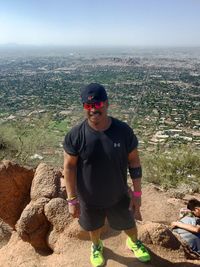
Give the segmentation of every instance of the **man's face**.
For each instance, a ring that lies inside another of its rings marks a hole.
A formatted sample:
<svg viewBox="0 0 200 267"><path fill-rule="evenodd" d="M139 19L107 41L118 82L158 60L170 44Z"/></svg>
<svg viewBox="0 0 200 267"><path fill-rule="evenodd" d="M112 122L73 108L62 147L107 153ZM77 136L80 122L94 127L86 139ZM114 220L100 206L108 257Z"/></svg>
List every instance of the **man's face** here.
<svg viewBox="0 0 200 267"><path fill-rule="evenodd" d="M195 216L200 218L200 207L196 207L193 212L193 213Z"/></svg>
<svg viewBox="0 0 200 267"><path fill-rule="evenodd" d="M92 104L90 104L84 103L83 108L84 106L85 113L88 119L91 123L98 124L104 120L107 116L108 102L107 100L104 102L99 102Z"/></svg>

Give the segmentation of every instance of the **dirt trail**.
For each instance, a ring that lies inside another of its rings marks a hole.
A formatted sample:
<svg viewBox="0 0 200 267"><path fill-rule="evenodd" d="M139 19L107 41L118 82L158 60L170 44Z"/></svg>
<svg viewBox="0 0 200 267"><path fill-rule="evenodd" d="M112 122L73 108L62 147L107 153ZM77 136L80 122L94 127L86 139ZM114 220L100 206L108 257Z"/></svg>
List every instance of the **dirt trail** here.
<svg viewBox="0 0 200 267"><path fill-rule="evenodd" d="M1 249L0 253L0 257L1 261L0 266L5 267L17 266L30 267L34 267L38 266L45 267L53 267L57 266L68 267L91 267L89 260L90 252L90 246L91 244L89 240L78 240L74 238L60 241L63 246L59 254L55 253L51 255L44 255L36 253L35 252L31 245L15 238L13 238L8 246ZM141 263L136 259L135 259L131 251L126 248L125 243L126 238L124 234L117 234L109 237L109 239L107 235L104 240L104 253L106 261L105 266L113 267L118 266L127 266L144 267L148 265ZM149 267L153 267L155 265L148 264Z"/></svg>
<svg viewBox="0 0 200 267"><path fill-rule="evenodd" d="M57 242L57 251L50 255L46 255L36 252L32 246L28 243L24 242L14 233L9 242L0 249L0 267L52 267L90 267L89 257L90 255L90 243L89 239L84 240L76 238L72 234L71 236L64 233L60 237ZM151 262L147 264L141 263L133 256L132 252L127 249L125 245L126 237L124 233L117 232L110 229L102 237L104 245L104 253L106 261L105 266L110 267L120 267L124 266L131 267L131 266L138 267L168 267L172 266L181 267L195 267L200 266L200 260L186 260L183 251L166 249L160 246L147 245L152 257ZM146 186L143 190L143 200L142 213L144 221L153 221L169 223L178 218L178 212L180 208L184 206L184 202L192 196L186 196L181 201L170 196L170 194L158 190L152 186ZM72 224L66 232L73 232L77 231ZM195 197L200 198L200 195L195 195ZM138 228L140 228L140 224L138 224Z"/></svg>

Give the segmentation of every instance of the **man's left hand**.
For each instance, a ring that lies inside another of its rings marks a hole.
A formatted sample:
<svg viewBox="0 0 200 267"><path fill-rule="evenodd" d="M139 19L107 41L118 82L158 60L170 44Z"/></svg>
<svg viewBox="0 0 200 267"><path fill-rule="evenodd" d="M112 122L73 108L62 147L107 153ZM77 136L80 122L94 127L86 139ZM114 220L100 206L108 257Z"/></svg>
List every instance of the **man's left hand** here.
<svg viewBox="0 0 200 267"><path fill-rule="evenodd" d="M140 212L141 202L141 197L136 197L132 196L132 203L134 212L134 216L136 220L142 221L141 210Z"/></svg>
<svg viewBox="0 0 200 267"><path fill-rule="evenodd" d="M134 216L136 220L142 221L141 210L140 212L141 202L141 197L134 197L131 190L130 192L129 190L130 200L131 198L129 209L132 210L133 210Z"/></svg>

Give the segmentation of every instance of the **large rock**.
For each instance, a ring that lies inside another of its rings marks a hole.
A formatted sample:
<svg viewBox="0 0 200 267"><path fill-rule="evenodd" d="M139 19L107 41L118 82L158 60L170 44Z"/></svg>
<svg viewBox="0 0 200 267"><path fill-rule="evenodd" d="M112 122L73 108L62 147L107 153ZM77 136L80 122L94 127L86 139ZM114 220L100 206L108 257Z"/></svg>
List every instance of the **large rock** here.
<svg viewBox="0 0 200 267"><path fill-rule="evenodd" d="M41 197L45 197L50 199L58 197L60 194L60 182L61 172L54 169L43 163L41 163L37 168L35 174L32 184L30 196L31 196L31 200L35 200L41 198Z"/></svg>
<svg viewBox="0 0 200 267"><path fill-rule="evenodd" d="M21 216L16 225L16 229L19 235L22 239L23 240L29 242L34 248L39 249L49 249L49 248L46 241L46 237L48 232L50 228L50 224L44 214L44 206L49 202L49 198L41 198L35 201L31 201L24 210L21 215Z"/></svg>
<svg viewBox="0 0 200 267"><path fill-rule="evenodd" d="M37 167L32 183L30 197L31 195L31 201L23 211L19 220L17 223L16 228L19 235L23 240L28 242L37 249L41 249L45 250L49 248L54 249L54 244L57 240L57 236L63 231L65 227L69 222L69 215L66 200L59 197L61 195L60 186L60 178L62 173L43 163L42 163ZM52 240L52 242L48 242L48 240ZM51 236L55 237L52 239Z"/></svg>
<svg viewBox="0 0 200 267"><path fill-rule="evenodd" d="M0 204L1 202L0 209L0 218L2 218L4 222L14 228L14 227L22 212L25 206L29 203L30 199L30 189L34 174L34 170L32 169L22 167L15 163L8 161L2 161L0 164Z"/></svg>
<svg viewBox="0 0 200 267"><path fill-rule="evenodd" d="M70 223L72 219L70 215L69 214L68 208L67 201L61 198L54 198L45 205L44 212L48 220L55 229L55 230L59 231L63 231L66 226Z"/></svg>
<svg viewBox="0 0 200 267"><path fill-rule="evenodd" d="M47 238L47 242L50 248L54 251L56 251L56 245L60 235L69 224L72 220L72 217L69 215L67 201L61 198L55 198L45 205L44 210L45 215L48 220L51 224L52 225L52 229L49 233Z"/></svg>
<svg viewBox="0 0 200 267"><path fill-rule="evenodd" d="M139 226L139 237L141 241L147 244L152 244L161 246L167 248L175 249L179 249L181 244L180 243L180 242L176 237L170 230L166 225L158 223L154 223L150 222L149 223L145 223Z"/></svg>

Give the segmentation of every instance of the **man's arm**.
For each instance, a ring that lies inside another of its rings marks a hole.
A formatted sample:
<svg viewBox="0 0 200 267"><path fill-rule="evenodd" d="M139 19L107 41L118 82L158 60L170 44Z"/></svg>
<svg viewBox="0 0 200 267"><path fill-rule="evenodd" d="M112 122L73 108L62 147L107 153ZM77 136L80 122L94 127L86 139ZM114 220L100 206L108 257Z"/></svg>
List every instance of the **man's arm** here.
<svg viewBox="0 0 200 267"><path fill-rule="evenodd" d="M71 198L76 196L77 195L76 190L76 180L77 164L77 160L78 158L79 157L70 155L65 152L64 153L64 177L66 185L66 189L68 198Z"/></svg>
<svg viewBox="0 0 200 267"><path fill-rule="evenodd" d="M129 167L130 168L134 169L135 168L141 167L139 156L138 150L136 149L135 149L130 152L128 157ZM133 178L131 176L132 179L134 191L139 192L141 191L141 178L143 177L139 176L141 177Z"/></svg>
<svg viewBox="0 0 200 267"><path fill-rule="evenodd" d="M134 207L135 214L135 218L139 220L142 220L141 213L140 215L141 197L141 182L142 174L140 170L138 173L138 169L139 171L141 167L139 156L139 154L137 148L130 152L128 157L129 167L129 172L133 171L131 177L133 185L133 189L135 193L136 192L140 195L134 196L132 192L132 201L131 205L135 206ZM136 177L133 177L134 176Z"/></svg>
<svg viewBox="0 0 200 267"><path fill-rule="evenodd" d="M177 227L188 231L194 233L200 233L200 225L185 224L185 223L180 222L176 221L178 222L172 222L171 224L172 228L173 228Z"/></svg>
<svg viewBox="0 0 200 267"><path fill-rule="evenodd" d="M77 197L76 182L77 168L77 164L78 156L74 156L70 155L65 152L64 153L64 176L66 188L67 195L68 199L76 199ZM79 206L78 204L72 205L69 204L69 213L72 214L73 217L79 217Z"/></svg>

